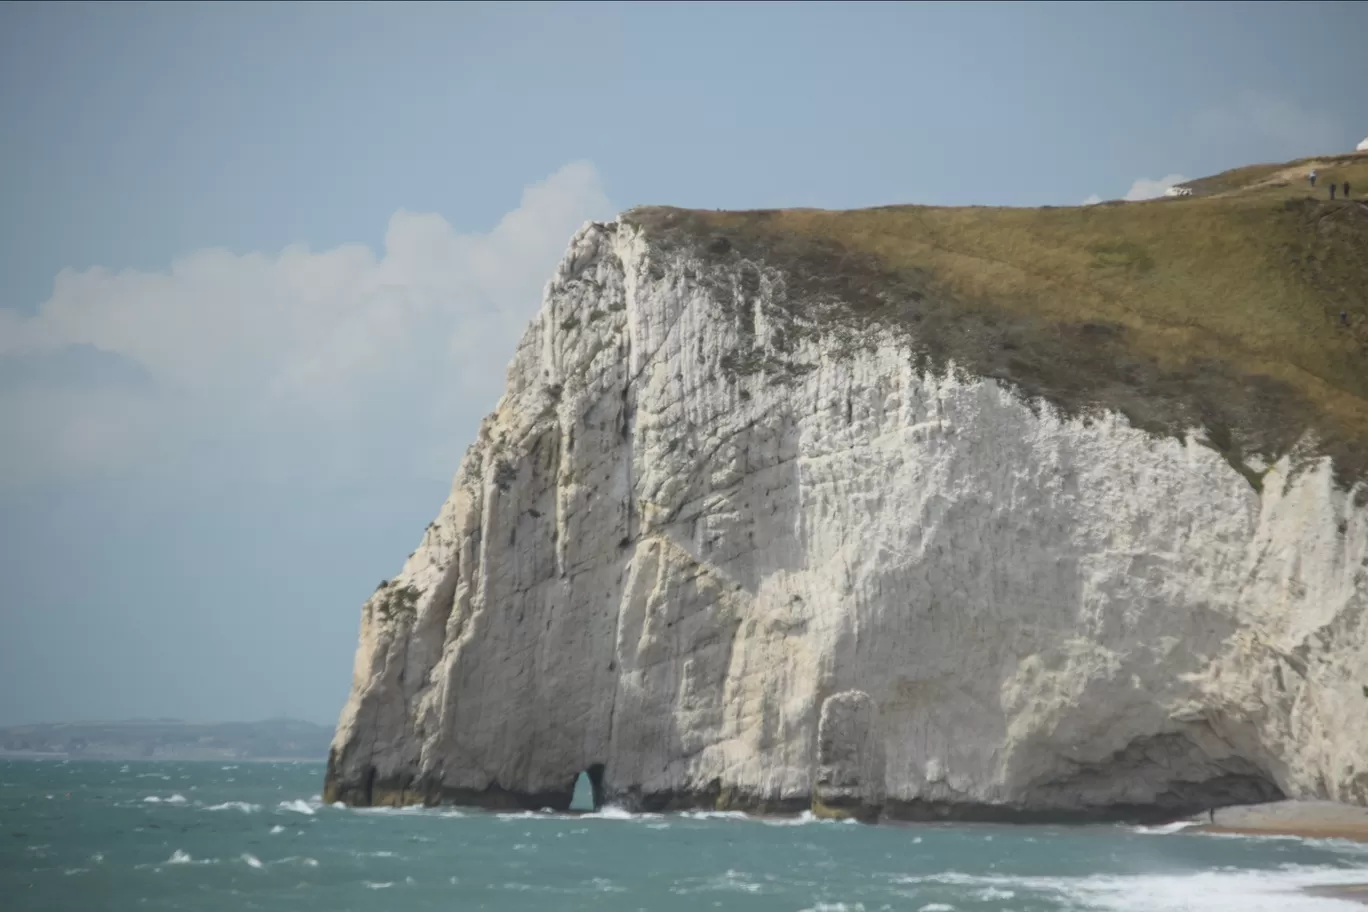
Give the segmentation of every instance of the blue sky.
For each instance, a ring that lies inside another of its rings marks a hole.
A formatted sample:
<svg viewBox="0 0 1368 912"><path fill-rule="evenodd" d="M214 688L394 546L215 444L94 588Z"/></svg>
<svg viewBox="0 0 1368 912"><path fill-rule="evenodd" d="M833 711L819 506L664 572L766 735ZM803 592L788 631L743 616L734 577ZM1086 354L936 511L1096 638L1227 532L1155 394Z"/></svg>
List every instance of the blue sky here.
<svg viewBox="0 0 1368 912"><path fill-rule="evenodd" d="M1368 134L1368 4L506 4L106 4L0 5L0 557L0 722L161 715L201 719L253 718L283 712L331 723L346 694L361 600L399 566L442 501L459 458L502 385L504 366L570 233L584 221L646 202L717 208L926 204L1061 205L1154 192L1167 182L1249 163L1348 150Z"/></svg>

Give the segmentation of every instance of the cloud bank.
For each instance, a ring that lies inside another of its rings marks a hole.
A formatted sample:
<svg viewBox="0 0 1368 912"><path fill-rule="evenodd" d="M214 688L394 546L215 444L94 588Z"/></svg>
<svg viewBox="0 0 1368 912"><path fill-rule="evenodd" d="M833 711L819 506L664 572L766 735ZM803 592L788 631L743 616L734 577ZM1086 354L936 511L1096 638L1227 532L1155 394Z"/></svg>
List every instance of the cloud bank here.
<svg viewBox="0 0 1368 912"><path fill-rule="evenodd" d="M0 417L13 444L0 449L0 484L24 484L130 473L225 473L265 479L344 479L389 471L449 477L480 416L492 407L503 385L504 369L571 234L587 220L608 217L613 211L592 165L578 162L525 189L520 204L486 234L457 234L442 216L399 211L389 220L382 257L363 244L317 252L295 245L273 255L205 249L181 257L166 272L65 270L57 276L52 296L30 317L0 308Z"/></svg>

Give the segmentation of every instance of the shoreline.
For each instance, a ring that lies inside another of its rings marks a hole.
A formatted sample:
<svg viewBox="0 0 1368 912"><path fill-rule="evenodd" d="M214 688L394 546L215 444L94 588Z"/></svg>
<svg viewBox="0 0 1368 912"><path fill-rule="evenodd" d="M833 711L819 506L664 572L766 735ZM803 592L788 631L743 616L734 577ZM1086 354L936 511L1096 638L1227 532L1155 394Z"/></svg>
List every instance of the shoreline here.
<svg viewBox="0 0 1368 912"><path fill-rule="evenodd" d="M1205 817L1188 818L1194 825L1187 832L1257 836L1287 836L1312 839L1340 839L1368 843L1368 808L1328 801L1306 801L1288 800L1266 804L1228 807L1215 810Z"/></svg>
<svg viewBox="0 0 1368 912"><path fill-rule="evenodd" d="M1368 905L1368 883L1332 885L1308 887L1303 890L1305 894L1318 897L1358 903Z"/></svg>
<svg viewBox="0 0 1368 912"><path fill-rule="evenodd" d="M1368 828L1352 826L1315 826L1311 825L1276 827L1251 827L1199 825L1188 828L1179 832L1218 835L1231 835L1273 837L1292 837L1310 839L1336 839L1360 842L1368 842Z"/></svg>

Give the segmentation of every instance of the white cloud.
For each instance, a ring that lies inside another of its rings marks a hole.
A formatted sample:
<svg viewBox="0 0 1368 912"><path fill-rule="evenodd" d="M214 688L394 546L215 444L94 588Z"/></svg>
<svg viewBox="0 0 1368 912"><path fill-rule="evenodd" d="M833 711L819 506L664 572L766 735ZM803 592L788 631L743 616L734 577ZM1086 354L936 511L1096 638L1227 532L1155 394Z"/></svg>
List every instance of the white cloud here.
<svg viewBox="0 0 1368 912"><path fill-rule="evenodd" d="M1180 174L1170 174L1158 179L1140 178L1134 181L1129 189L1121 199L1128 201L1139 201L1157 198L1163 196L1167 190L1178 184L1185 182L1189 179ZM1092 194L1081 202L1085 206L1098 204L1105 200L1097 194Z"/></svg>
<svg viewBox="0 0 1368 912"><path fill-rule="evenodd" d="M1144 178L1136 179L1122 199L1129 201L1139 201L1157 198L1163 196L1167 190L1178 184L1185 182L1189 179L1180 174L1170 174L1155 180Z"/></svg>
<svg viewBox="0 0 1368 912"><path fill-rule="evenodd" d="M65 270L57 276L52 297L30 318L0 308L0 418L19 445L0 448L0 476L10 483L120 471L136 465L153 472L216 459L237 469L276 475L408 471L449 475L479 416L494 405L518 337L540 305L541 292L572 233L588 219L608 217L612 211L593 166L573 163L524 191L520 204L486 234L457 234L442 216L399 211L390 219L381 258L365 245L346 245L318 253L297 245L273 255L209 249L186 254L164 272ZM59 389L13 381L17 366L70 351L83 344L133 362L151 382L126 387L97 383Z"/></svg>

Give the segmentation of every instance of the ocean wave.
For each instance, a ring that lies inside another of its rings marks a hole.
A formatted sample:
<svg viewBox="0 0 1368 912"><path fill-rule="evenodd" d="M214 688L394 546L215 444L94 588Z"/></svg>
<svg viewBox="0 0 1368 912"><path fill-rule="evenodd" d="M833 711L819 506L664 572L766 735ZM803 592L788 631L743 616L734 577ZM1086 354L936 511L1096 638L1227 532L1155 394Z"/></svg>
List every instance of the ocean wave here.
<svg viewBox="0 0 1368 912"><path fill-rule="evenodd" d="M810 811L804 811L793 817L765 817L755 818L747 817L743 819L756 820L768 826L798 826L814 824L827 825L859 825L859 821L852 818L819 818ZM919 841L919 837L913 841Z"/></svg>
<svg viewBox="0 0 1368 912"><path fill-rule="evenodd" d="M251 867L257 869L263 868L263 862L255 856L249 853L243 853L241 856L241 860Z"/></svg>
<svg viewBox="0 0 1368 912"><path fill-rule="evenodd" d="M1368 855L1368 843L1347 839L1320 837L1311 837L1289 834L1267 833L1248 833L1204 832L1199 835L1203 838L1260 842L1294 842L1308 847L1330 851L1337 853L1356 855Z"/></svg>
<svg viewBox="0 0 1368 912"><path fill-rule="evenodd" d="M299 799L292 799L294 800L282 801L277 806L277 811L287 811L301 814L312 817L315 813L315 807L304 801Z"/></svg>
<svg viewBox="0 0 1368 912"><path fill-rule="evenodd" d="M335 808L344 809L356 814L384 816L423 816L462 817L466 815L462 812L448 808L427 807L420 805L408 805L400 807L348 807L339 803L329 806Z"/></svg>
<svg viewBox="0 0 1368 912"><path fill-rule="evenodd" d="M996 887L988 887L979 891L975 894L976 898L984 902L988 902L998 900L1009 900L1015 897L1015 891L1003 889Z"/></svg>
<svg viewBox="0 0 1368 912"><path fill-rule="evenodd" d="M1132 832L1150 835L1166 835L1176 833L1200 825L1197 821L1183 820L1156 826L1135 826L1130 828Z"/></svg>
<svg viewBox="0 0 1368 912"><path fill-rule="evenodd" d="M195 859L188 853L180 849L176 849L168 859L161 864L168 865L183 865L206 864L213 864L217 863L217 859Z"/></svg>
<svg viewBox="0 0 1368 912"><path fill-rule="evenodd" d="M235 810L245 813L252 813L262 810L260 805L242 801L229 801L223 803L204 807L204 810L211 811Z"/></svg>
<svg viewBox="0 0 1368 912"><path fill-rule="evenodd" d="M1078 877L1049 877L964 874L956 871L893 877L893 883L913 885L940 885L1011 891L1019 897L1024 892L1101 912L1151 912L1160 908L1168 912L1328 912L1345 907L1341 901L1305 894L1306 888L1361 883L1368 879L1368 868L1291 865L1275 870L1230 869L1183 874L1093 875Z"/></svg>
<svg viewBox="0 0 1368 912"><path fill-rule="evenodd" d="M671 892L681 895L704 892L727 892L760 893L765 886L755 880L747 873L729 869L719 876L700 880L691 879L677 882L671 888Z"/></svg>
<svg viewBox="0 0 1368 912"><path fill-rule="evenodd" d="M380 882L362 881L367 889L376 890L386 889L394 886L394 882Z"/></svg>
<svg viewBox="0 0 1368 912"><path fill-rule="evenodd" d="M273 835L279 834L285 832L285 827L278 825L273 825L270 830L269 833Z"/></svg>
<svg viewBox="0 0 1368 912"><path fill-rule="evenodd" d="M597 811L576 815L583 819L600 820L635 821L644 820L660 820L664 815L657 813L635 813L615 805L606 805Z"/></svg>
<svg viewBox="0 0 1368 912"><path fill-rule="evenodd" d="M714 819L749 820L751 818L746 813L739 811L681 811L679 816L689 819L707 820Z"/></svg>
<svg viewBox="0 0 1368 912"><path fill-rule="evenodd" d="M175 793L166 799L158 796L148 796L143 799L143 803L157 804L162 803L170 805L183 805L187 803L186 797L178 793Z"/></svg>

